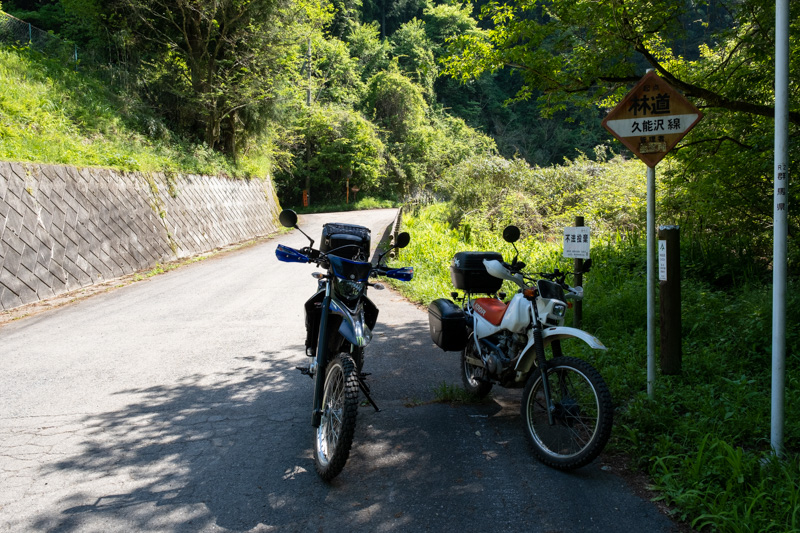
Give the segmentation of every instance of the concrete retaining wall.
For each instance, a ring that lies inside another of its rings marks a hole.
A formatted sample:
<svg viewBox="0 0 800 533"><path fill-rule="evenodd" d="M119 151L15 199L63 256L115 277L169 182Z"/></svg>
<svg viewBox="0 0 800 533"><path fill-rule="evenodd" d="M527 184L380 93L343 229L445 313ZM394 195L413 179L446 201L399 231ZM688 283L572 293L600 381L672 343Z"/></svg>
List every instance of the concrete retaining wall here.
<svg viewBox="0 0 800 533"><path fill-rule="evenodd" d="M80 169L71 167L0 162L0 309L6 310L99 282L153 267L159 263L194 255L275 232L279 207L271 181L251 180L245 181L206 176L124 173L103 169Z"/></svg>

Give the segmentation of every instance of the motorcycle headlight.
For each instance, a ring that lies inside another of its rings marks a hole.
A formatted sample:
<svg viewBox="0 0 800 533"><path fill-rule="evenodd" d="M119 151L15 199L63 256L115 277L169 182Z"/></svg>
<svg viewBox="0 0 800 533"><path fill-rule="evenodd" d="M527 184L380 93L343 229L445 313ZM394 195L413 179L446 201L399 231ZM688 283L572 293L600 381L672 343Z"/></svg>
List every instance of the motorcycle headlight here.
<svg viewBox="0 0 800 533"><path fill-rule="evenodd" d="M342 298L346 300L356 300L362 293L366 285L364 282L336 279L334 288L336 293Z"/></svg>
<svg viewBox="0 0 800 533"><path fill-rule="evenodd" d="M553 307L552 312L553 315L560 318L564 317L566 313L567 307L566 305L560 303L556 303Z"/></svg>

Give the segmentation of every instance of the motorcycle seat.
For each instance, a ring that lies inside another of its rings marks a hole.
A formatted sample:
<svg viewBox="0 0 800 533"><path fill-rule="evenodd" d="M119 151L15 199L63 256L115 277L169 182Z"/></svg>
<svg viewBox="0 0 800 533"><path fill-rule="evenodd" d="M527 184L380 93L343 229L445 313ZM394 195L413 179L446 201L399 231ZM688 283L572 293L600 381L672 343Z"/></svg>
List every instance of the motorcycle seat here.
<svg viewBox="0 0 800 533"><path fill-rule="evenodd" d="M473 308L475 312L495 326L499 326L507 309L507 305L501 301L493 298L479 298L474 301Z"/></svg>

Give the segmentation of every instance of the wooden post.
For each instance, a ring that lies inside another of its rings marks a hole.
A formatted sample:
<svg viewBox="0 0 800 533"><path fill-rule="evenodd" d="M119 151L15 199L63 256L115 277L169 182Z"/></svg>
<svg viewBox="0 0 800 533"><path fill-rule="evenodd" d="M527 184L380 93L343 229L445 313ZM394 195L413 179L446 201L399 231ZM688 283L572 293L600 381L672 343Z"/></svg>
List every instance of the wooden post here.
<svg viewBox="0 0 800 533"><path fill-rule="evenodd" d="M660 320L660 360L662 373L666 375L677 375L681 373L682 360L681 299L680 243L678 226L660 226L658 232Z"/></svg>
<svg viewBox="0 0 800 533"><path fill-rule="evenodd" d="M575 301L573 307L573 324L575 328L582 329L582 301ZM582 286L582 274L580 273L583 267L583 259L575 258L574 261L574 272L576 272L574 279L574 286ZM575 221L575 227L580 227L584 226L584 216L576 216Z"/></svg>

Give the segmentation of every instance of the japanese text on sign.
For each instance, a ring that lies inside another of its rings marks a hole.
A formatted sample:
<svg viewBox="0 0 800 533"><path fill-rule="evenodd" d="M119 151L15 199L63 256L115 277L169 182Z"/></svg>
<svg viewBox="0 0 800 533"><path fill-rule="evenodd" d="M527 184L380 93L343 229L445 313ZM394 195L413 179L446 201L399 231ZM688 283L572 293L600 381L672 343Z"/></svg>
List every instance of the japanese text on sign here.
<svg viewBox="0 0 800 533"><path fill-rule="evenodd" d="M590 256L590 228L585 226L573 227L564 228L564 249L563 256L569 258L588 259Z"/></svg>
<svg viewBox="0 0 800 533"><path fill-rule="evenodd" d="M777 170L777 179L775 193L775 211L785 211L787 203L787 189L786 187L788 175L788 165L778 165Z"/></svg>
<svg viewBox="0 0 800 533"><path fill-rule="evenodd" d="M607 129L630 150L649 166L654 167L694 126L703 115L700 111L654 72L649 72L617 106L611 110L602 125Z"/></svg>

